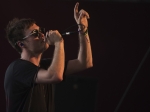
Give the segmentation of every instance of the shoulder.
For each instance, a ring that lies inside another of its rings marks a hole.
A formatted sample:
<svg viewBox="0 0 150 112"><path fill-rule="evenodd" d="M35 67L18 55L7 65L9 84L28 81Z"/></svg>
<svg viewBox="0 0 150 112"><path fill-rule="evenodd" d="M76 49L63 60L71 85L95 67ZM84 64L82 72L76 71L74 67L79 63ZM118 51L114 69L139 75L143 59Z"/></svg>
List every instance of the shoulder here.
<svg viewBox="0 0 150 112"><path fill-rule="evenodd" d="M32 63L28 61L20 59L17 59L15 60L11 63L10 64L8 67L16 67L29 66L37 66Z"/></svg>
<svg viewBox="0 0 150 112"><path fill-rule="evenodd" d="M6 74L16 74L14 75L22 73L20 74L24 73L26 73L29 72L27 73L33 72L33 74L36 70L36 68L39 68L37 66L30 62L25 60L20 59L16 59L18 60L13 61L8 67L6 71Z"/></svg>
<svg viewBox="0 0 150 112"><path fill-rule="evenodd" d="M15 69L20 70L31 70L36 68L39 67L30 62L25 60L19 59L13 62L14 64L13 63L14 67L14 71Z"/></svg>
<svg viewBox="0 0 150 112"><path fill-rule="evenodd" d="M8 65L10 66L8 66L6 71L14 70L12 69L20 63L20 59L16 59L18 60L15 60Z"/></svg>
<svg viewBox="0 0 150 112"><path fill-rule="evenodd" d="M39 67L28 61L20 59L16 59L18 60L13 61L9 66L6 71L5 76L5 83L9 83L9 81L14 82L14 81L17 82L17 83L22 85L22 84L27 86L31 86L31 85L33 81L33 79L38 70Z"/></svg>

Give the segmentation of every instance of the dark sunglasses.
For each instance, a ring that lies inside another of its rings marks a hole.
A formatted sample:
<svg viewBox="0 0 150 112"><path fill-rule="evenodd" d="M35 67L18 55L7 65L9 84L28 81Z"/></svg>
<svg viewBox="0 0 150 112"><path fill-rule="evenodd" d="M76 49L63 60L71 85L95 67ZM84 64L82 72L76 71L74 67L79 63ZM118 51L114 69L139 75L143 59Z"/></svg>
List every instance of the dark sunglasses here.
<svg viewBox="0 0 150 112"><path fill-rule="evenodd" d="M45 28L41 28L40 26L39 30L36 29L34 30L28 35L23 38L24 39L28 38L30 36L38 37L42 34L41 33L45 34Z"/></svg>

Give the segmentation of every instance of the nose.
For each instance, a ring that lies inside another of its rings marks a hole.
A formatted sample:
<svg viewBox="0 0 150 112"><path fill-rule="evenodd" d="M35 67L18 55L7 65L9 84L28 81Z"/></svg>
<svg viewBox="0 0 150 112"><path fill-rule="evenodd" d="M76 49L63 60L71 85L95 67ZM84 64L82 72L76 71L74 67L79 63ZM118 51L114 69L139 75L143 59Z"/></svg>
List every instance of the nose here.
<svg viewBox="0 0 150 112"><path fill-rule="evenodd" d="M40 34L40 38L45 41L45 34L41 33Z"/></svg>

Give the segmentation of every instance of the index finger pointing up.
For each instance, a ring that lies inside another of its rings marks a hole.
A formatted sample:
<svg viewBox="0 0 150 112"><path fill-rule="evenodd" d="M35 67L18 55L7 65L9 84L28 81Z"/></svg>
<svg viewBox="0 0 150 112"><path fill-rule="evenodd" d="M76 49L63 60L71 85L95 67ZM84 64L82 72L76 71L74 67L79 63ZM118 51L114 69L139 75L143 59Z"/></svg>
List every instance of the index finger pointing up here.
<svg viewBox="0 0 150 112"><path fill-rule="evenodd" d="M78 1L75 5L74 10L74 16L77 16L78 12L78 8L79 4Z"/></svg>

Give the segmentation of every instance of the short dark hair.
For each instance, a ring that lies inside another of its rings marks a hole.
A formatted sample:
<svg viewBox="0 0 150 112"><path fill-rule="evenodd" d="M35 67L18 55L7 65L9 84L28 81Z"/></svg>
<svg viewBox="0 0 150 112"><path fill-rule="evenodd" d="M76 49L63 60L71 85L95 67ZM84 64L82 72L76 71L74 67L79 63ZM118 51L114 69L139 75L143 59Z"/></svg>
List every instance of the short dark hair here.
<svg viewBox="0 0 150 112"><path fill-rule="evenodd" d="M25 32L24 31L34 24L35 23L36 23L34 19L29 18L25 18L19 19L20 18L15 18L10 21L9 22L6 27L6 37L8 41L14 49L15 49L20 53L22 52L21 48L16 44L18 40L19 41L20 39L20 42L25 35Z"/></svg>

